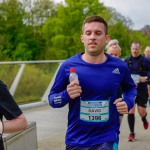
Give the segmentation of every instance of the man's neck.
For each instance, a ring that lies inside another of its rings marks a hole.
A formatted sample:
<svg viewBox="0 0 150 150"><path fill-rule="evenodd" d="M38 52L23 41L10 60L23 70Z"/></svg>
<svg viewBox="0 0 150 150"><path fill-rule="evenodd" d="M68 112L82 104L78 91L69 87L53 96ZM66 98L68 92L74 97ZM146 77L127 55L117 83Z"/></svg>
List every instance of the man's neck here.
<svg viewBox="0 0 150 150"><path fill-rule="evenodd" d="M93 64L100 64L106 61L107 60L107 56L103 53L96 56L93 56L86 53L85 52L82 56L82 58L85 62Z"/></svg>

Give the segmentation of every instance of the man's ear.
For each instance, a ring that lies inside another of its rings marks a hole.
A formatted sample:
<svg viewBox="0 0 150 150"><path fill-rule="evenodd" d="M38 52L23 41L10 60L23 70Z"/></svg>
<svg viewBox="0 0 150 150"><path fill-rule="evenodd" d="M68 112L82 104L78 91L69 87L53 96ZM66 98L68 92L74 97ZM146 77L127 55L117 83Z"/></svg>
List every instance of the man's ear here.
<svg viewBox="0 0 150 150"><path fill-rule="evenodd" d="M83 36L81 34L80 38L82 43L84 43Z"/></svg>
<svg viewBox="0 0 150 150"><path fill-rule="evenodd" d="M106 35L106 41L107 45L110 40L110 36L108 35Z"/></svg>

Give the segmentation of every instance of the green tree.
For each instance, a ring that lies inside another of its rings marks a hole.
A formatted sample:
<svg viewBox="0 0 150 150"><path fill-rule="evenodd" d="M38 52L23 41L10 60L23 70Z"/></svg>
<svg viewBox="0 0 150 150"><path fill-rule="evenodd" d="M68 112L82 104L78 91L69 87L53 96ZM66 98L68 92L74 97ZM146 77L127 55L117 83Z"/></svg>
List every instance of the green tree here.
<svg viewBox="0 0 150 150"><path fill-rule="evenodd" d="M17 43L17 35L19 34L19 30L22 25L22 16L23 10L21 8L21 3L16 0L3 0L0 4L0 11L1 9L0 18L0 23L2 23L0 33L3 40L2 45L1 53L4 54L8 55L8 57L12 57L13 53L15 50Z"/></svg>
<svg viewBox="0 0 150 150"><path fill-rule="evenodd" d="M43 33L47 42L47 54L46 54L49 58L56 59L65 59L79 52L83 51L83 46L80 40L81 30L82 23L86 16L99 14L104 16L104 15L108 13L106 8L97 0L81 0L77 1L73 0L66 0L64 6L62 3L58 4L57 9L57 15L48 19L43 27Z"/></svg>
<svg viewBox="0 0 150 150"><path fill-rule="evenodd" d="M131 42L136 40L140 41L143 46L149 44L147 36L146 36L139 31L135 31L131 30L132 22L129 18L126 18L117 12L114 8L105 7L100 1L96 0L65 0L65 2L56 4L51 0L2 0L0 3L0 60L25 60L48 59L65 59L73 55L82 51L84 47L80 40L80 36L82 33L82 28L81 30L83 20L88 16L93 15L99 15L103 16L108 23L109 27L109 33L112 38L118 39L122 49L122 56L128 55Z"/></svg>

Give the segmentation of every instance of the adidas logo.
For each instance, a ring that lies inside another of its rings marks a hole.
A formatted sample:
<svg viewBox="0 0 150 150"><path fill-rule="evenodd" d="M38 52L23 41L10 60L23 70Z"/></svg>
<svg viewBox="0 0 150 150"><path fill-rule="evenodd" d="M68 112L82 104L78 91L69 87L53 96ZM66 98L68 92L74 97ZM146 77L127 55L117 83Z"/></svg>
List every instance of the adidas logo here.
<svg viewBox="0 0 150 150"><path fill-rule="evenodd" d="M111 72L115 74L120 74L120 72L118 68L116 68L116 69Z"/></svg>

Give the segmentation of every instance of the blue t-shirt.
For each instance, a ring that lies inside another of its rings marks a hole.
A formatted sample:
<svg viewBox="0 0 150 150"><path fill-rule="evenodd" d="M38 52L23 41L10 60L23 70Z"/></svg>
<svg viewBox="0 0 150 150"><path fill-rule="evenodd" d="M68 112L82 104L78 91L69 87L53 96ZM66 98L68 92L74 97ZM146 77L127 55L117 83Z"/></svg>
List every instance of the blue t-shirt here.
<svg viewBox="0 0 150 150"><path fill-rule="evenodd" d="M68 126L66 134L66 144L74 146L91 146L107 142L113 141L118 142L119 138L119 126L120 128L119 114L116 108L116 105L113 104L116 99L118 91L118 87L121 87L123 95L123 100L128 104L128 111L132 108L134 104L134 100L136 93L136 88L134 83L130 75L129 70L126 64L122 60L113 57L105 53L108 59L104 63L100 64L91 64L86 62L82 60L81 55L84 53L80 53L70 58L63 63L60 68L57 74L55 79L54 84L49 94L48 99L51 106L55 108L59 108L69 104L68 122ZM67 92L66 88L69 83L70 68L74 67L78 76L80 85L82 89L82 93L81 96L73 100L69 96Z"/></svg>

